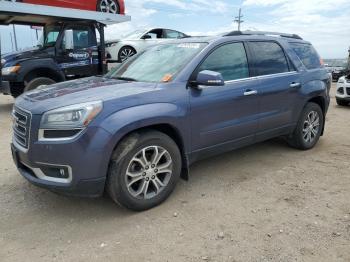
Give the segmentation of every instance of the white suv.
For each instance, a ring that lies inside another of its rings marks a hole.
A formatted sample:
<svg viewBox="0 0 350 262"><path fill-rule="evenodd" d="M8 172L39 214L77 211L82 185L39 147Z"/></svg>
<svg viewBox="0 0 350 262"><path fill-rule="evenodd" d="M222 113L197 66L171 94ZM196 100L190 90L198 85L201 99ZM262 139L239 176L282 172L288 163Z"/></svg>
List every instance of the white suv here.
<svg viewBox="0 0 350 262"><path fill-rule="evenodd" d="M343 76L338 80L337 85L336 100L338 105L343 106L345 106L349 104L350 102L350 78L345 77L347 76Z"/></svg>

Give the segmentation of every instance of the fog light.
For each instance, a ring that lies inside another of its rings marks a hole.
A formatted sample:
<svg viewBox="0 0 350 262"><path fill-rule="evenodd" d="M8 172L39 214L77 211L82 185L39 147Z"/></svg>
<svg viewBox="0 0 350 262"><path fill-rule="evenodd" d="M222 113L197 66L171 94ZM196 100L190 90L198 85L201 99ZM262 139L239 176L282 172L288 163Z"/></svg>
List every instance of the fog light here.
<svg viewBox="0 0 350 262"><path fill-rule="evenodd" d="M41 170L46 176L56 178L65 179L69 178L69 172L67 167L57 167L45 166L40 168Z"/></svg>

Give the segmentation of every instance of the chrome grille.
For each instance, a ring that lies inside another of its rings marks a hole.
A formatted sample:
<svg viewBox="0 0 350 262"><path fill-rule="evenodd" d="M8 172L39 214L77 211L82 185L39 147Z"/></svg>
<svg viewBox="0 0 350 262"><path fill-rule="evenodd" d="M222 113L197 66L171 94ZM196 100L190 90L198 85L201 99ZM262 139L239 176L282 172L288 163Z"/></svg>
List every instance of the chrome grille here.
<svg viewBox="0 0 350 262"><path fill-rule="evenodd" d="M29 145L30 130L31 116L29 113L22 110L16 107L14 107L14 109L12 113L13 121L14 140L20 145L27 149Z"/></svg>

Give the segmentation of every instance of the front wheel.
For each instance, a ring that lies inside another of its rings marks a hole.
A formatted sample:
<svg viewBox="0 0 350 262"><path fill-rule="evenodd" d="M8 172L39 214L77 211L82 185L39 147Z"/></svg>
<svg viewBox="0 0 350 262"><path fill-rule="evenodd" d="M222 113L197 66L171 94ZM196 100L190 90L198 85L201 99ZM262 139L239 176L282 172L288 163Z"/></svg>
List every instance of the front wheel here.
<svg viewBox="0 0 350 262"><path fill-rule="evenodd" d="M121 48L118 55L118 59L120 62L124 62L125 61L131 57L137 54L136 50L134 48L127 46L125 46Z"/></svg>
<svg viewBox="0 0 350 262"><path fill-rule="evenodd" d="M30 82L26 83L25 87L24 92L27 92L36 89L41 86L45 86L54 84L57 83L53 80L49 78L45 77L40 77L38 78L32 79Z"/></svg>
<svg viewBox="0 0 350 262"><path fill-rule="evenodd" d="M324 123L324 115L322 110L318 104L310 102L306 105L301 114L300 118L298 122L295 130L292 135L288 140L289 144L293 147L303 150L307 150L313 148L317 143L321 135L323 129Z"/></svg>
<svg viewBox="0 0 350 262"><path fill-rule="evenodd" d="M100 12L115 14L120 14L120 11L118 3L116 0L99 0L97 4L97 8L96 10Z"/></svg>
<svg viewBox="0 0 350 262"><path fill-rule="evenodd" d="M107 190L112 199L117 203L132 210L139 211L146 210L156 206L166 200L173 190L180 176L181 170L181 155L179 149L174 141L166 135L157 131L148 131L146 132L134 133L123 140L115 150L112 157L108 174L107 183Z"/></svg>

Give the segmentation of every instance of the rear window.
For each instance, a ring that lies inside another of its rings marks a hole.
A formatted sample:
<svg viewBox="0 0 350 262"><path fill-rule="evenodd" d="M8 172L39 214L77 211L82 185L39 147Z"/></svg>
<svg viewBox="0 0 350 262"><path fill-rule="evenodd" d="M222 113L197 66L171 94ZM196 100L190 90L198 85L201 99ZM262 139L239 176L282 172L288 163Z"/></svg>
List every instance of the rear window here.
<svg viewBox="0 0 350 262"><path fill-rule="evenodd" d="M299 43L290 43L291 46L306 68L310 70L311 69L321 68L321 63L320 58L317 52L311 44Z"/></svg>
<svg viewBox="0 0 350 262"><path fill-rule="evenodd" d="M277 43L273 42L250 42L249 45L254 55L254 60L253 67L256 75L259 76L275 74L289 72L289 68L287 60L283 50Z"/></svg>

